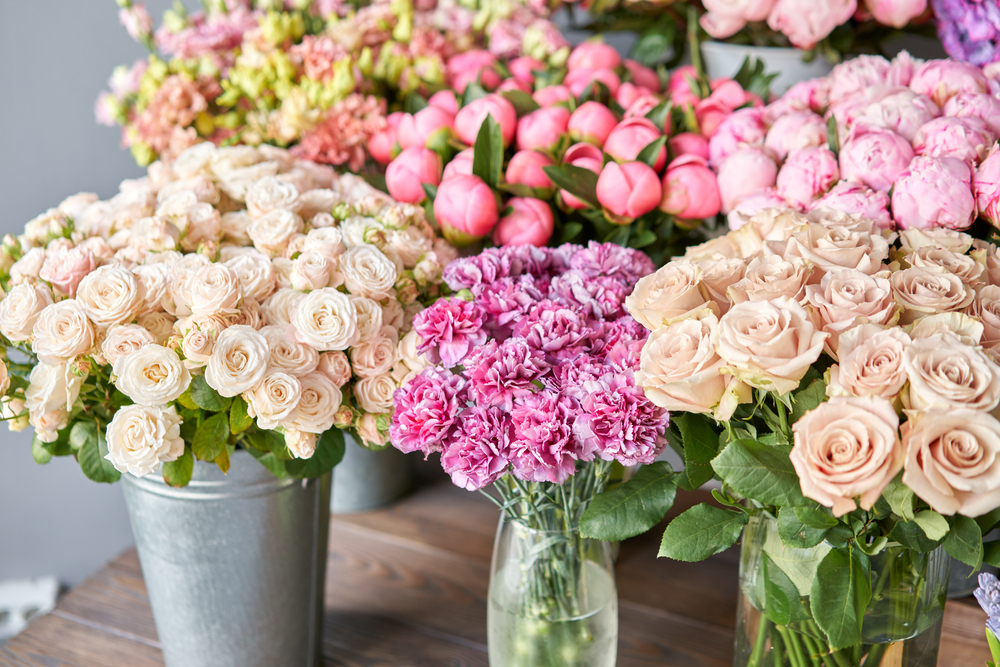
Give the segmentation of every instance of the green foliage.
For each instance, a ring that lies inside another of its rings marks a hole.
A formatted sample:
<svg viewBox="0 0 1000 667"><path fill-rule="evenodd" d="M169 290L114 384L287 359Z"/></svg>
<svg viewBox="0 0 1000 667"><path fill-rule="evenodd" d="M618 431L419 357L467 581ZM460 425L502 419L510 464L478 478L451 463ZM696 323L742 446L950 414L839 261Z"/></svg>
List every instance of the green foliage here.
<svg viewBox="0 0 1000 667"><path fill-rule="evenodd" d="M802 496L798 477L789 459L791 447L787 445L769 446L756 440L741 439L731 442L712 462L712 467L727 484L742 495L766 505L792 506L806 504L806 499Z"/></svg>
<svg viewBox="0 0 1000 667"><path fill-rule="evenodd" d="M196 407L211 412L221 412L229 409L228 408L233 399L221 397L213 388L209 386L204 375L196 375L192 380L189 389L191 398Z"/></svg>
<svg viewBox="0 0 1000 667"><path fill-rule="evenodd" d="M810 592L810 605L814 620L827 636L831 646L834 650L862 644L861 626L864 613L871 598L870 562L867 557L856 548L849 547L845 549L832 549L824 557L818 567Z"/></svg>
<svg viewBox="0 0 1000 667"><path fill-rule="evenodd" d="M898 521L893 527L889 533L888 537L904 546L920 553L928 553L940 546L938 541L929 540L921 527L914 521Z"/></svg>
<svg viewBox="0 0 1000 667"><path fill-rule="evenodd" d="M474 146L472 172L495 189L500 184L504 155L504 149L502 131L500 125L488 114L480 127Z"/></svg>
<svg viewBox="0 0 1000 667"><path fill-rule="evenodd" d="M412 92L407 94L404 100L403 109L406 113L415 114L422 110L428 106L428 101L423 96Z"/></svg>
<svg viewBox="0 0 1000 667"><path fill-rule="evenodd" d="M36 463L46 465L51 459L53 455L45 448L44 443L38 439L37 435L32 438L31 449L32 456Z"/></svg>
<svg viewBox="0 0 1000 667"><path fill-rule="evenodd" d="M685 469L677 475L677 485L684 490L693 491L714 477L715 472L712 466L713 459L718 455L720 436L711 418L706 415L694 413L673 413L671 417L671 432L679 435L680 450L685 462Z"/></svg>
<svg viewBox="0 0 1000 667"><path fill-rule="evenodd" d="M332 428L319 436L315 453L308 459L293 459L285 463L285 469L289 476L296 478L313 478L321 476L332 470L343 458L345 451L345 442L343 433L340 429Z"/></svg>
<svg viewBox="0 0 1000 667"><path fill-rule="evenodd" d="M191 443L194 456L198 459L204 461L215 461L226 445L230 434L229 417L228 413L220 412L204 420L199 426Z"/></svg>
<svg viewBox="0 0 1000 667"><path fill-rule="evenodd" d="M806 549L814 547L822 542L825 538L830 526L818 527L806 524L798 515L797 510L808 510L812 508L780 507L777 522L779 536L784 544L792 548Z"/></svg>
<svg viewBox="0 0 1000 667"><path fill-rule="evenodd" d="M677 488L670 465L665 462L658 462L650 465L642 466L632 479L597 496L583 514L580 524L581 534L587 537L611 541L623 540L646 532L661 520L673 505Z"/></svg>
<svg viewBox="0 0 1000 667"><path fill-rule="evenodd" d="M779 73L767 74L763 60L747 57L743 62L740 69L734 77L735 81L748 92L752 93L764 99L768 98L772 81L777 77Z"/></svg>
<svg viewBox="0 0 1000 667"><path fill-rule="evenodd" d="M748 516L743 512L723 509L705 504L699 504L689 509L671 521L665 530L658 555L688 562L699 561L726 550L735 543L748 521Z"/></svg>
<svg viewBox="0 0 1000 667"><path fill-rule="evenodd" d="M288 473L285 469L285 461L270 452L262 451L253 446L245 448L253 457L279 479L283 479L288 477Z"/></svg>
<svg viewBox="0 0 1000 667"><path fill-rule="evenodd" d="M194 461L191 446L185 446L184 452L176 461L164 463L162 470L165 483L173 487L184 487L190 482L193 471Z"/></svg>
<svg viewBox="0 0 1000 667"><path fill-rule="evenodd" d="M565 190L596 209L600 209L600 205L597 199L596 190L598 175L587 169L568 164L547 166L542 169L556 186Z"/></svg>
<svg viewBox="0 0 1000 667"><path fill-rule="evenodd" d="M238 435L242 433L252 426L254 422L247 412L247 404L241 396L236 396L232 403L229 414L230 430L233 435Z"/></svg>
<svg viewBox="0 0 1000 667"><path fill-rule="evenodd" d="M924 510L914 515L914 522L921 527L928 539L934 541L940 541L949 532L949 524L945 518L933 510Z"/></svg>
<svg viewBox="0 0 1000 667"><path fill-rule="evenodd" d="M677 42L679 33L677 23L672 14L664 13L657 20L642 31L630 51L631 58L648 67L654 67L669 60L678 50Z"/></svg>
<svg viewBox="0 0 1000 667"><path fill-rule="evenodd" d="M947 520L950 527L942 545L948 554L960 561L978 570L983 561L984 549L982 541L982 534L978 525L972 518L956 515Z"/></svg>
<svg viewBox="0 0 1000 667"><path fill-rule="evenodd" d="M915 514L915 509L916 497L912 490L902 482L902 473L893 479L883 492L882 496L888 503L891 509L892 513L906 521L913 521Z"/></svg>
<svg viewBox="0 0 1000 667"><path fill-rule="evenodd" d="M645 117L653 123L657 128L662 130L666 125L672 114L673 107L671 102L667 101L661 103L647 113Z"/></svg>
<svg viewBox="0 0 1000 667"><path fill-rule="evenodd" d="M502 96L508 100L514 107L519 118L541 108L531 95L521 90L510 90L502 93Z"/></svg>
<svg viewBox="0 0 1000 667"><path fill-rule="evenodd" d="M795 585L785 572L779 567L774 562L767 554L763 554L761 561L762 570L761 574L764 582L765 603L764 607L765 613L775 624L786 625L790 623L810 620L810 615L803 603L800 593Z"/></svg>
<svg viewBox="0 0 1000 667"><path fill-rule="evenodd" d="M120 472L105 458L109 452L103 429L94 429L76 451L76 456L82 470L87 477L96 482L103 483L114 483L120 479Z"/></svg>
<svg viewBox="0 0 1000 667"><path fill-rule="evenodd" d="M667 139L666 135L662 135L656 139L642 149L636 157L636 161L645 163L649 167L653 168L661 150L665 147Z"/></svg>
<svg viewBox="0 0 1000 667"><path fill-rule="evenodd" d="M814 409L826 400L826 384L821 378L813 381L803 389L794 394L792 404L792 409L789 422L793 424L799 420L805 413Z"/></svg>

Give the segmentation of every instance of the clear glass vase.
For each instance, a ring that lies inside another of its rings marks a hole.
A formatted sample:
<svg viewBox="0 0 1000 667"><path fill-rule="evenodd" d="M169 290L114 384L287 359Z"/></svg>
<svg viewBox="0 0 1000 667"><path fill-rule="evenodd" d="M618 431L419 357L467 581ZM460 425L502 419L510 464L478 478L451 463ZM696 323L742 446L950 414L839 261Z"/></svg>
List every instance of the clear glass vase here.
<svg viewBox="0 0 1000 667"><path fill-rule="evenodd" d="M617 653L618 621L617 596L610 547L606 542L582 538L576 526L566 530L535 530L518 521L503 517L499 525L493 554L489 590L488 629L489 667L615 667Z"/></svg>
<svg viewBox="0 0 1000 667"><path fill-rule="evenodd" d="M779 567L799 589L804 609L809 610L809 572L831 547L824 543L810 549L785 548L778 535L777 521L762 513L751 518L744 531L740 561L740 583L734 667L936 667L949 575L949 558L941 548L929 553L921 553L899 546L888 547L871 559L872 598L865 611L862 626L863 644L835 651L831 650L823 633L811 618L782 626L771 621L765 613L766 588L764 558L768 557L769 567Z"/></svg>

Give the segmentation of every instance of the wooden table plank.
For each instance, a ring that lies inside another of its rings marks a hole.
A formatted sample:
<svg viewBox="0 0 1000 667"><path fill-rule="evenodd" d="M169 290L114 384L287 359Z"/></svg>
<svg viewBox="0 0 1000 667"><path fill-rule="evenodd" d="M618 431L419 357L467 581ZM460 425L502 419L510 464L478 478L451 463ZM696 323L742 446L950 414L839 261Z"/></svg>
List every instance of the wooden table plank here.
<svg viewBox="0 0 1000 667"><path fill-rule="evenodd" d="M443 483L422 487L404 501L386 510L332 517L323 643L326 666L346 667L486 667L486 592L498 510L486 500ZM732 549L702 563L688 564L655 558L660 531L623 543L616 569L619 597L619 667L727 667L731 664L739 549ZM52 614L39 619L0 650L0 667L157 667L163 663L135 550L129 550L65 596ZM973 604L950 602L946 609L939 667L979 667L989 656L982 628L986 615ZM688 493L680 498L675 513L702 499Z"/></svg>

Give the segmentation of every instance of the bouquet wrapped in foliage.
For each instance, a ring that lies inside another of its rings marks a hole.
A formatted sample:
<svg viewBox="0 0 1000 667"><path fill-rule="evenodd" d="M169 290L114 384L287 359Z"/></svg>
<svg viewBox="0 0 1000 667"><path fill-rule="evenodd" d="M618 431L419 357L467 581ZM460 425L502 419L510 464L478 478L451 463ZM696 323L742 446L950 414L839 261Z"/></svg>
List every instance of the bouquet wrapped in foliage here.
<svg viewBox="0 0 1000 667"><path fill-rule="evenodd" d="M622 59L612 47L600 42L586 42L573 49L564 68L552 68L527 56L505 62L490 58L469 59L469 53L451 58L447 67L457 75L454 91L442 91L427 100L411 94L411 110L390 119L389 129L375 140L379 161L390 161L385 174L388 191L400 201L424 202L447 238L457 245L468 245L490 235L495 245L557 243L577 238L598 240L643 249L658 263L698 238L692 231L719 213L720 201L714 175L707 165L708 141L718 124L738 107L763 104L751 90L758 89L760 72L746 71L742 80L701 80L690 67L678 69L663 88L658 74L634 61Z"/></svg>
<svg viewBox="0 0 1000 667"><path fill-rule="evenodd" d="M613 461L628 466L652 462L665 445L666 412L648 400L633 378L646 331L624 311L624 298L636 280L652 271L652 262L638 251L593 242L587 247L566 244L554 249L517 246L486 250L480 255L452 262L445 270L445 283L458 293L423 310L414 321L419 350L432 365L398 389L391 429L392 445L405 452L441 453L441 463L456 485L473 491L492 486L505 520L495 550L489 622L491 665L614 665L617 619L607 548L579 537L578 522L589 501L606 486Z"/></svg>
<svg viewBox="0 0 1000 667"><path fill-rule="evenodd" d="M503 53L518 52L525 43L538 58L556 57L565 44L555 27L523 8L479 18L475 12L447 0L414 6L409 0L380 0L356 9L351 3L322 0L293 3L297 10L274 9L275 3L228 0L208 3L205 11L188 15L181 7L167 12L162 26L153 33L152 22L141 4L120 0L123 23L132 36L152 49L150 58L116 70L110 82L111 90L98 99L97 116L102 123L123 126L123 142L142 166L159 158L172 159L189 146L207 139L217 144L273 145L293 148L299 157L360 171L366 162L366 140L386 127L386 113L410 91L430 92L449 83L445 63L450 56L485 45L484 30L521 35L520 41L497 39L495 44Z"/></svg>
<svg viewBox="0 0 1000 667"><path fill-rule="evenodd" d="M875 56L862 56L837 66L830 76L796 85L781 98L761 109L740 109L725 120L710 141L710 161L718 176L723 212L730 215L730 228L735 229L758 209L775 206L790 206L800 211L836 210L872 218L881 229L969 228L978 217L996 226L1000 221L1000 156L994 146L1000 131L1000 86L976 66L949 60L917 61L904 52L891 61Z"/></svg>
<svg viewBox="0 0 1000 667"><path fill-rule="evenodd" d="M634 503L673 492L674 484L693 489L714 476L723 483L715 505L699 504L672 520L664 534L660 555L688 561L700 560L730 547L743 532L741 639L737 643L738 665L934 665L948 569L938 547L972 567L1000 561L994 542L984 549L983 538L1000 519L1000 422L993 414L1000 403L1000 369L998 365L1000 277L997 246L945 228L906 229L891 243L881 235L875 221L851 214L815 211L807 217L793 210L767 209L752 216L744 227L696 248L639 282L626 307L650 331L635 378L651 401L671 412L671 438L685 457L685 471L631 497L627 483L620 491ZM583 533L608 538L622 529L586 516Z"/></svg>
<svg viewBox="0 0 1000 667"><path fill-rule="evenodd" d="M33 455L41 463L53 456L75 455L87 477L103 482L115 481L125 471L141 477L161 468L167 483L180 487L189 481L194 459L216 462L224 472L234 447L246 449L278 476L315 477L332 468L344 450L340 429L351 429L372 446L386 445L393 393L406 372L406 334L422 301L439 297L442 266L455 255L448 243L436 238L417 206L396 203L355 176L337 176L330 167L296 160L285 150L268 146L219 148L205 142L183 151L173 163L154 163L145 178L122 183L120 194L105 202L82 192L28 223L23 235L4 239L0 325L6 357L2 367L3 411L13 430L34 426Z"/></svg>

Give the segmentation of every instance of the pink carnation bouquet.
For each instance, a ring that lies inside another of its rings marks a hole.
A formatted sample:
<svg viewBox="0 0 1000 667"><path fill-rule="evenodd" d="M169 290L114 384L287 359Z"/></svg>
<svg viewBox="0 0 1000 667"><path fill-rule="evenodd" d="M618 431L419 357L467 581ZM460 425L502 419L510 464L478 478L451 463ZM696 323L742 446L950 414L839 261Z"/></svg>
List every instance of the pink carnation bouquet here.
<svg viewBox="0 0 1000 667"><path fill-rule="evenodd" d="M649 331L634 378L651 402L671 412L670 440L685 457L685 470L648 487L627 482L617 491L638 513L645 504L673 494L675 485L691 490L714 478L722 483L715 505L700 504L675 517L664 533L660 555L695 562L728 548L743 534L740 625L736 665L754 667L767 664L859 666L913 664L907 656L935 656L947 582L946 553L976 569L983 563L1000 564L996 550L984 547L983 538L1000 520L1000 364L1000 248L948 227L910 228L885 239L874 220L842 211L817 210L807 214L773 207L756 213L738 230L699 246L639 281L625 305ZM656 524L659 514L641 526L613 523L606 505L595 501L582 520L584 535L617 540ZM713 540L694 537L710 529Z"/></svg>
<svg viewBox="0 0 1000 667"><path fill-rule="evenodd" d="M589 585L581 570L593 555L577 529L581 514L607 484L614 462L626 466L652 463L663 448L668 414L648 399L634 378L646 332L625 310L625 297L635 282L653 270L652 262L639 251L593 242L586 247L567 244L554 249L514 246L487 250L477 256L456 260L445 269L444 280L457 295L439 301L417 315L414 324L419 352L432 364L397 390L391 428L392 445L405 452L440 453L441 464L456 485L469 490L493 489L493 497L515 529L552 537L528 567L530 573L512 574L524 583L523 625L519 627L519 641L553 657L549 664L577 664L564 655L606 644L609 628L603 627L585 640L556 621L581 617L581 610L573 607L586 597L577 587ZM502 648L491 644L491 657ZM526 664L510 659L499 664Z"/></svg>

